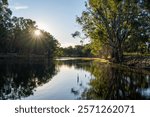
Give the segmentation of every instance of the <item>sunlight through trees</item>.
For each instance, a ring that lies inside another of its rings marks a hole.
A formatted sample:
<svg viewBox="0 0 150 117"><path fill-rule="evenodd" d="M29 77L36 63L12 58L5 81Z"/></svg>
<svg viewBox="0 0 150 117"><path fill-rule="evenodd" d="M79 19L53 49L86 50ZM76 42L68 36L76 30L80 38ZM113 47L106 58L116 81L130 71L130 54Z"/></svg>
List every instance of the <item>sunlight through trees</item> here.
<svg viewBox="0 0 150 117"><path fill-rule="evenodd" d="M35 55L45 55L52 58L56 55L56 52L59 45L58 41L49 33L43 30L38 29L37 26L36 22L30 19L26 19L22 17L14 17L16 16L11 17L12 13L10 9L8 8L8 4L7 0L0 0L0 53L3 54L13 53L16 55L26 55L30 56Z"/></svg>

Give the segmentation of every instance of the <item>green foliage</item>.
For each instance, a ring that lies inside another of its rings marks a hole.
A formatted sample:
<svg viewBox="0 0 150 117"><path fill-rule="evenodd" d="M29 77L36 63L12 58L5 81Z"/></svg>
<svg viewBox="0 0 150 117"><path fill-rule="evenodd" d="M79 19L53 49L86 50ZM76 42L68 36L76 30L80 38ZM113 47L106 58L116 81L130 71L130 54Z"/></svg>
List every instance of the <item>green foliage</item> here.
<svg viewBox="0 0 150 117"><path fill-rule="evenodd" d="M62 56L69 57L93 57L94 56L91 51L90 45L86 44L88 45L80 46L82 45L77 45L74 47L70 46L66 48L62 48L63 52Z"/></svg>
<svg viewBox="0 0 150 117"><path fill-rule="evenodd" d="M86 4L86 10L84 11L83 12L81 17L77 17L77 21L82 27L84 33L91 39L93 51L95 51L94 49L99 45L101 47L97 48L97 52L98 51L103 48L110 48L109 52L113 61L116 62L122 62L123 60L123 53L126 49L127 48L131 48L134 42L136 46L136 51L141 42L143 43L143 44L148 41L149 33L149 24L150 22L148 13L144 12L142 8L139 3L138 3L134 0L130 0L125 1L121 0L89 0ZM99 41L97 45L96 43Z"/></svg>
<svg viewBox="0 0 150 117"><path fill-rule="evenodd" d="M11 18L11 11L7 8L8 4L7 0L0 0L0 53L6 54L7 53L14 53L20 55L34 55L32 54L39 55L46 55L51 58L55 56L56 56L57 51L59 46L60 46L57 40L49 33L45 31L41 30L37 28L36 22L30 19L25 19L22 17L18 17L20 18L15 17ZM35 30L36 31L38 30L40 34L38 35L35 34Z"/></svg>
<svg viewBox="0 0 150 117"><path fill-rule="evenodd" d="M12 13L10 9L8 7L8 1L6 0L0 0L0 24L6 27L6 25L7 27L11 19L10 18Z"/></svg>
<svg viewBox="0 0 150 117"><path fill-rule="evenodd" d="M9 36L11 23L9 22L11 22L11 18L10 18L12 13L11 12L9 8L7 6L7 0L0 0L0 52L4 52L4 54L7 50L7 47L4 45L8 45L7 40L8 42Z"/></svg>

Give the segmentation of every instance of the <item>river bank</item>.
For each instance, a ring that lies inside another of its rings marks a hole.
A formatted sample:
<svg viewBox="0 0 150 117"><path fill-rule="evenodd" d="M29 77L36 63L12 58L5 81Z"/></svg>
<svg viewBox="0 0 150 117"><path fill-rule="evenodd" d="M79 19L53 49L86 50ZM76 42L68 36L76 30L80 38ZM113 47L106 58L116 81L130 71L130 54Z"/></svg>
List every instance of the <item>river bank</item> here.
<svg viewBox="0 0 150 117"><path fill-rule="evenodd" d="M150 56L124 56L124 62L120 64L123 65L131 67L136 68L150 69ZM113 63L109 61L111 60L100 58L83 58L81 59L88 60L92 60L90 59L105 63Z"/></svg>
<svg viewBox="0 0 150 117"><path fill-rule="evenodd" d="M137 55L127 56L128 55L124 56L124 62L120 64L123 65L128 66L134 68L150 69L150 56L143 56ZM35 58L42 59L47 58L47 56L43 55L27 55L29 56L25 55L9 54L2 55L1 53L0 58L2 60L11 58L24 59L22 58L31 59L37 59ZM61 57L61 59L71 58L74 59L90 60L94 60L102 63L113 63L108 59L100 58L92 57L94 58L88 57Z"/></svg>
<svg viewBox="0 0 150 117"><path fill-rule="evenodd" d="M145 69L150 69L150 56L140 56L136 55L134 56L124 56L124 60L123 63L120 64L120 65L134 68ZM78 58L80 59L89 60L93 59L91 60L95 60L99 62L106 63L110 63L111 64L112 63L111 60L100 58Z"/></svg>
<svg viewBox="0 0 150 117"><path fill-rule="evenodd" d="M125 55L123 64L131 67L139 68L150 69L150 56L126 56Z"/></svg>

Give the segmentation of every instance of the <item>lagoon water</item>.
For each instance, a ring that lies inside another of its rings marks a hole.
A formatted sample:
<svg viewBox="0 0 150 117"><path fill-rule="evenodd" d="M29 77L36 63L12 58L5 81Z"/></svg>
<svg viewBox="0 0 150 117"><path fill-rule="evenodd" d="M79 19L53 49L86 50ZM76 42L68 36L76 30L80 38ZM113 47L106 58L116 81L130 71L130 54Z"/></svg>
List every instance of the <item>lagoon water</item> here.
<svg viewBox="0 0 150 117"><path fill-rule="evenodd" d="M105 99L109 100L128 99L126 100L133 99L150 99L150 71L146 70L140 70L129 68L119 66L105 63L101 63L93 60L83 60L72 58L65 58L59 59L53 61L51 60L9 60L0 60L0 99L3 100L19 100L17 99L26 100L75 100L79 99L90 100L101 100Z"/></svg>

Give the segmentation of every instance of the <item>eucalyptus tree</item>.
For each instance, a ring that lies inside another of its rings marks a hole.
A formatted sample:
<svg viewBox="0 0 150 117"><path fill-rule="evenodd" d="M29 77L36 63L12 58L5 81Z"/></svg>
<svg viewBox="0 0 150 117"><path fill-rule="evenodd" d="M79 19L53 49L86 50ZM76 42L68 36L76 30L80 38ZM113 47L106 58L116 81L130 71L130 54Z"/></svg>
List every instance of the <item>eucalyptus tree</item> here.
<svg viewBox="0 0 150 117"><path fill-rule="evenodd" d="M44 48L42 48L46 51L44 51L46 55L47 53L48 58L52 58L58 55L56 54L59 52L60 42L59 44L58 40L54 39L56 38L48 32L44 31L42 31L42 34L41 41L44 41L40 44L44 44L43 45Z"/></svg>
<svg viewBox="0 0 150 117"><path fill-rule="evenodd" d="M115 62L122 62L123 60L123 54L126 44L126 42L132 43L136 43L137 42L130 41L132 36L134 36L139 35L138 31L140 30L138 25L136 24L139 20L139 18L143 19L143 15L140 15L141 11L141 10L138 4L135 0L89 0L86 4L86 10L84 11L83 12L81 17L77 17L77 22L82 26L83 30L84 33L89 36L92 41L99 40L101 44L99 44L104 46L102 47L108 46L110 49L110 55L114 63ZM145 20L142 21L145 22Z"/></svg>
<svg viewBox="0 0 150 117"><path fill-rule="evenodd" d="M10 9L8 7L8 1L6 0L0 0L0 24L6 26L7 23L9 22L11 18L10 18L12 13Z"/></svg>
<svg viewBox="0 0 150 117"><path fill-rule="evenodd" d="M0 52L2 53L7 52L7 47L4 45L7 45L7 41L9 40L9 32L10 34L9 30L10 32L11 20L11 16L12 12L11 11L8 7L8 1L6 0L0 0Z"/></svg>
<svg viewBox="0 0 150 117"><path fill-rule="evenodd" d="M49 33L45 31L38 29L36 22L31 19L26 19L23 17L11 17L12 13L10 9L8 7L8 1L6 0L0 0L0 53L14 53L24 55L36 54L37 55L44 55L46 52L48 56L51 57L55 56L59 45L58 41ZM34 32L38 32L38 34L36 33Z"/></svg>
<svg viewBox="0 0 150 117"><path fill-rule="evenodd" d="M36 22L30 19L26 19L22 17L13 17L12 20L12 26L11 30L12 40L11 38L9 49L10 47L10 52L21 53L23 54L27 53L31 53L32 48L33 44L33 40L36 40L32 38L34 38L34 31L37 29Z"/></svg>
<svg viewBox="0 0 150 117"><path fill-rule="evenodd" d="M149 1L145 0L140 0L138 3L137 1L137 5L139 9L139 14L138 12L137 17L134 18L134 23L132 25L132 30L133 30L129 37L130 39L126 41L126 51L133 52L138 52L145 53L147 49L146 44L146 43L150 42L150 15L149 8L147 6L149 5L147 5Z"/></svg>
<svg viewBox="0 0 150 117"><path fill-rule="evenodd" d="M56 51L59 45L58 41L53 37L50 33L43 30L38 29L35 21L34 21L30 19L26 19L22 17L18 18L17 17L13 17L12 20L13 27L12 28L12 39L10 43L11 46L10 50L13 52L20 54L30 54L43 55L47 53L48 56L51 57L55 56L56 55ZM34 33L38 31L38 35L37 33Z"/></svg>

